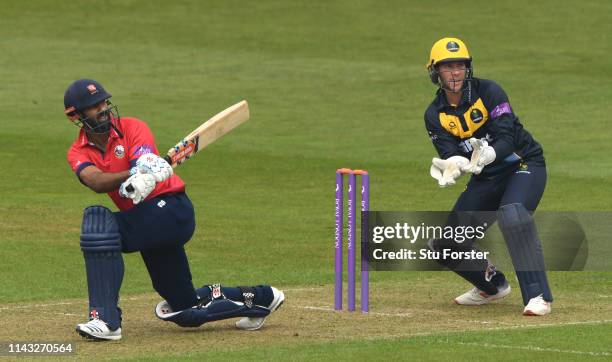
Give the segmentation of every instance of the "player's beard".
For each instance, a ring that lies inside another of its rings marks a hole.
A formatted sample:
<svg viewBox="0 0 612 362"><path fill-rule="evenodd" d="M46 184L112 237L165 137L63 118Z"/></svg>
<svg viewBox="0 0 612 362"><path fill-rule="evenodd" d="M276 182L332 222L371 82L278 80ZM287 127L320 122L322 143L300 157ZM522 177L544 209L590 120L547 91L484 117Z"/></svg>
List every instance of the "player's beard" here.
<svg viewBox="0 0 612 362"><path fill-rule="evenodd" d="M96 114L95 116L83 119L82 121L86 128L86 132L92 134L104 134L109 132L111 127L112 115L111 109L109 108Z"/></svg>

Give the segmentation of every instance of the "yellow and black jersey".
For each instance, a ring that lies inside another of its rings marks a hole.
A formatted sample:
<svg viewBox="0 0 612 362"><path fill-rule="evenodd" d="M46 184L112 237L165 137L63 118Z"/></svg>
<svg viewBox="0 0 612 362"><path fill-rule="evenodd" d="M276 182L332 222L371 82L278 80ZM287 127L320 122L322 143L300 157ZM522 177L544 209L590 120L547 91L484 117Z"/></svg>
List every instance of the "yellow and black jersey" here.
<svg viewBox="0 0 612 362"><path fill-rule="evenodd" d="M514 113L505 92L499 85L492 81L483 79L471 78L464 88L460 104L455 106L449 104L443 90L439 89L435 98L425 112L425 125L433 144L441 158L445 159L452 156L458 155L470 158L472 151L468 139L472 137L486 140L495 150L497 156L495 162L483 169L481 176L492 176L502 173L510 167L515 167L518 162L523 161L544 164L543 151L539 143L535 141L528 131L524 129L518 118Z"/></svg>

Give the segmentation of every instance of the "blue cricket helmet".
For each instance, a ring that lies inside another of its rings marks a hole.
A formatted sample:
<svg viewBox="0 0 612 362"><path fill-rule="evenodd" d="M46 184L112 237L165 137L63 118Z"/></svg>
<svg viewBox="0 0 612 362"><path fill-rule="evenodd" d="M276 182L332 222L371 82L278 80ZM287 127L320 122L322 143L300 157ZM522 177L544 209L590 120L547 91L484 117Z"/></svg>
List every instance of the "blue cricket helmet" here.
<svg viewBox="0 0 612 362"><path fill-rule="evenodd" d="M71 84L67 89L64 96L65 114L71 119L78 119L79 117L78 113L89 107L93 106L112 97L111 94L105 91L101 84L94 80L90 79L79 79Z"/></svg>

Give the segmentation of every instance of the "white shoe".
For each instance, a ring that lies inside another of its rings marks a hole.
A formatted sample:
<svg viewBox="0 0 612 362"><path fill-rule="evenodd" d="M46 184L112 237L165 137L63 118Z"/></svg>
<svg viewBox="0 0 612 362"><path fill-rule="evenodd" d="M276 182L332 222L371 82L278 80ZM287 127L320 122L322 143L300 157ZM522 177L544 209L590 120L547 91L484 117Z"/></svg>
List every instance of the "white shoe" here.
<svg viewBox="0 0 612 362"><path fill-rule="evenodd" d="M530 299L529 303L524 307L523 315L528 316L543 316L551 313L551 302L545 301L542 294L538 296Z"/></svg>
<svg viewBox="0 0 612 362"><path fill-rule="evenodd" d="M76 332L82 336L88 339L101 340L119 340L122 338L121 331L120 327L113 331L111 330L105 322L97 318L95 318L83 324L78 324L76 328Z"/></svg>
<svg viewBox="0 0 612 362"><path fill-rule="evenodd" d="M260 329L264 324L267 317L281 306L285 299L284 293L273 287L271 287L274 297L272 302L268 307L271 313L264 317L245 317L241 319L235 323L236 328L243 330L247 330L251 331Z"/></svg>
<svg viewBox="0 0 612 362"><path fill-rule="evenodd" d="M510 284L506 283L500 287L495 295L489 295L475 287L469 291L455 298L454 302L459 305L471 305L469 306L483 305L491 302L505 297L511 292Z"/></svg>

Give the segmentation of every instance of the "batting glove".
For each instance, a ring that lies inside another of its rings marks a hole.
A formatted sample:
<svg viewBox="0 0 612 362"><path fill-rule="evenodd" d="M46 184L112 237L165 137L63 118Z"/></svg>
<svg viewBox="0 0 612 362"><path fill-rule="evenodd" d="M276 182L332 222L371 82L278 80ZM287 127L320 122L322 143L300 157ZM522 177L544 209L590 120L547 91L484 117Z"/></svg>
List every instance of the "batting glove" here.
<svg viewBox="0 0 612 362"><path fill-rule="evenodd" d="M152 153L148 153L139 157L136 163L135 171L133 167L129 174L133 174L137 172L143 173L150 174L154 176L157 182L162 182L169 178L173 173L173 168L166 160L161 157Z"/></svg>
<svg viewBox="0 0 612 362"><path fill-rule="evenodd" d="M152 174L142 173L136 173L130 177L120 185L119 192L120 196L131 199L135 205L139 203L145 199L155 188L156 184L156 179Z"/></svg>

